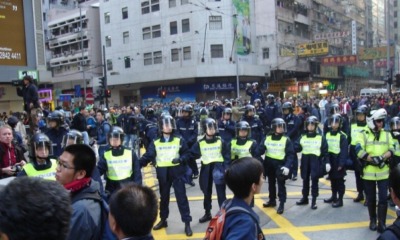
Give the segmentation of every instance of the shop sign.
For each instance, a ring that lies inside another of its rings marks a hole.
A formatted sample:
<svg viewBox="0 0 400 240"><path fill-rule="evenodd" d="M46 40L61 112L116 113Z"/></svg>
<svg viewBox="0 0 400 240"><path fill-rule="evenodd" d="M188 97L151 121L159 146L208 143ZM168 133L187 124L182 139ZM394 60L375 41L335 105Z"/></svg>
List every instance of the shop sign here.
<svg viewBox="0 0 400 240"><path fill-rule="evenodd" d="M352 67L344 67L343 74L344 76L349 77L365 77L365 78L369 77L369 73L368 70L360 68Z"/></svg>
<svg viewBox="0 0 400 240"><path fill-rule="evenodd" d="M234 91L236 89L234 84L232 83L206 83L202 85L203 91L209 92L212 91Z"/></svg>
<svg viewBox="0 0 400 240"><path fill-rule="evenodd" d="M297 55L300 57L316 56L321 55L325 55L329 53L329 46L327 41L318 41L320 42L306 43L297 45L296 50L297 48Z"/></svg>
<svg viewBox="0 0 400 240"><path fill-rule="evenodd" d="M330 81L328 80L323 80L322 83L323 86L325 87L329 85L330 83Z"/></svg>
<svg viewBox="0 0 400 240"><path fill-rule="evenodd" d="M378 68L387 68L387 60L380 60L375 62L375 67ZM391 59L389 63L390 67L393 67L394 64L392 60Z"/></svg>
<svg viewBox="0 0 400 240"><path fill-rule="evenodd" d="M346 37L350 35L350 31L338 31L340 32L336 32L320 33L314 34L314 40L320 40L336 38L341 38Z"/></svg>
<svg viewBox="0 0 400 240"><path fill-rule="evenodd" d="M340 56L326 57L322 58L322 60L321 64L327 66L331 66L348 65L352 65L357 63L357 55L342 55L344 56Z"/></svg>
<svg viewBox="0 0 400 240"><path fill-rule="evenodd" d="M360 48L359 53L359 60L366 60L383 59L387 57L387 48L385 45L384 47L366 48ZM394 49L393 45L390 49L389 57L393 57L394 55Z"/></svg>
<svg viewBox="0 0 400 240"><path fill-rule="evenodd" d="M337 78L338 76L338 68L334 66L321 66L320 77L331 78Z"/></svg>

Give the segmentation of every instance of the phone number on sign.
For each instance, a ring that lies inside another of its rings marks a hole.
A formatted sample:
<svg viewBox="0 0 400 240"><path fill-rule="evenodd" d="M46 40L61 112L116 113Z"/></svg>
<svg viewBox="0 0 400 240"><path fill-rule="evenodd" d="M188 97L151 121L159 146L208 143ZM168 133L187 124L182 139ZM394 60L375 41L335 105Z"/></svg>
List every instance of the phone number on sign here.
<svg viewBox="0 0 400 240"><path fill-rule="evenodd" d="M21 53L15 52L4 52L0 51L0 59L18 60L22 59L21 58Z"/></svg>

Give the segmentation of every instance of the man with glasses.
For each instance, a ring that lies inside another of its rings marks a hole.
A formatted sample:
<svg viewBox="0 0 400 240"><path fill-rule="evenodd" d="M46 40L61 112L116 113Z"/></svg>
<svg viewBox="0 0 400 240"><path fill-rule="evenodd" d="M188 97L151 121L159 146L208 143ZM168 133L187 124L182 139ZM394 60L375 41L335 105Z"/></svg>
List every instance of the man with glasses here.
<svg viewBox="0 0 400 240"><path fill-rule="evenodd" d="M101 216L101 205L93 199L86 198L83 196L99 194L99 184L95 181L92 180L91 176L96 164L96 159L95 154L91 148L87 145L81 144L74 144L66 147L59 158L56 170L56 180L64 186L70 192L73 211L70 224L70 231L68 239L83 239L100 239L102 233Z"/></svg>
<svg viewBox="0 0 400 240"><path fill-rule="evenodd" d="M369 129L360 133L357 140L357 144L355 148L357 155L362 161L364 186L368 203L368 209L370 220L369 229L381 233L386 229L387 201L387 196L389 172L389 160L395 151L394 147L394 141L390 132L384 131L384 121L387 115L386 109L381 108L381 109L371 111L369 116L366 121ZM376 213L376 188L378 188L378 210Z"/></svg>

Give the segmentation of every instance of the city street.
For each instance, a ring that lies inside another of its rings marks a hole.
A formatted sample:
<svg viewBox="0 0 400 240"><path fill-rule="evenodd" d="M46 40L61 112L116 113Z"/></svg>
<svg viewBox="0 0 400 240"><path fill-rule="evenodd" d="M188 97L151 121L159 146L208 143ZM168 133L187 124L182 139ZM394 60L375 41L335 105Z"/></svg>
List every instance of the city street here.
<svg viewBox="0 0 400 240"><path fill-rule="evenodd" d="M357 239L370 240L378 238L378 232L373 232L368 229L369 219L367 209L362 203L353 203L352 198L356 197L354 175L354 171L348 171L346 178L346 192L344 202L344 206L340 208L332 208L330 204L324 203L322 199L330 197L331 193L329 180L320 179L320 195L317 201L318 210L311 210L310 205L301 206L297 206L296 203L301 197L301 188L302 180L293 181L289 180L286 183L288 195L288 199L285 205L285 211L282 215L278 215L275 208L263 208L262 203L268 200L268 184L266 181L263 185L261 194L256 196L254 209L260 217L261 226L267 239L277 239L281 240L292 239ZM202 203L203 197L196 180L196 186L192 187L186 185L193 220L191 224L194 235L188 238L184 233L184 225L181 221L180 215L176 203L176 199L171 188L170 215L168 219L168 228L159 230L153 232L155 239L202 239L204 235L208 223L199 224L198 219L203 216L204 212ZM144 184L152 187L158 193L158 183L156 178L154 169L150 166L143 169ZM389 225L394 221L396 214L393 207L389 207L387 219L387 225ZM218 209L216 195L213 202L213 207L212 214L215 215ZM231 191L227 191L227 198L232 197Z"/></svg>

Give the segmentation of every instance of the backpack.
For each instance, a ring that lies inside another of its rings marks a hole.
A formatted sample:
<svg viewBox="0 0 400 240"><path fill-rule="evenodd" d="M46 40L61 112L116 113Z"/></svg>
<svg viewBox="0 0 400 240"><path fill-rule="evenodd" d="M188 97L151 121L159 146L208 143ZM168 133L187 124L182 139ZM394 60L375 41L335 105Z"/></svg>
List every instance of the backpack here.
<svg viewBox="0 0 400 240"><path fill-rule="evenodd" d="M99 203L101 207L101 231L102 233L100 239L105 240L116 240L117 238L112 232L109 225L108 217L109 211L109 207L108 205L98 192L94 193L86 193L82 194L76 198L74 199L72 203L79 201L79 200L88 199L94 200L94 201Z"/></svg>
<svg viewBox="0 0 400 240"><path fill-rule="evenodd" d="M232 199L228 199L222 204L221 208L218 212L211 220L206 230L206 234L205 235L204 240L220 240L222 237L223 229L225 222L225 220L228 216L239 213L245 213L250 215L255 223L257 223L257 221L251 213L246 209L242 207L234 206L236 207L231 207L232 201ZM258 224L257 224L257 229L258 227L259 229ZM260 228L259 231L261 230Z"/></svg>

